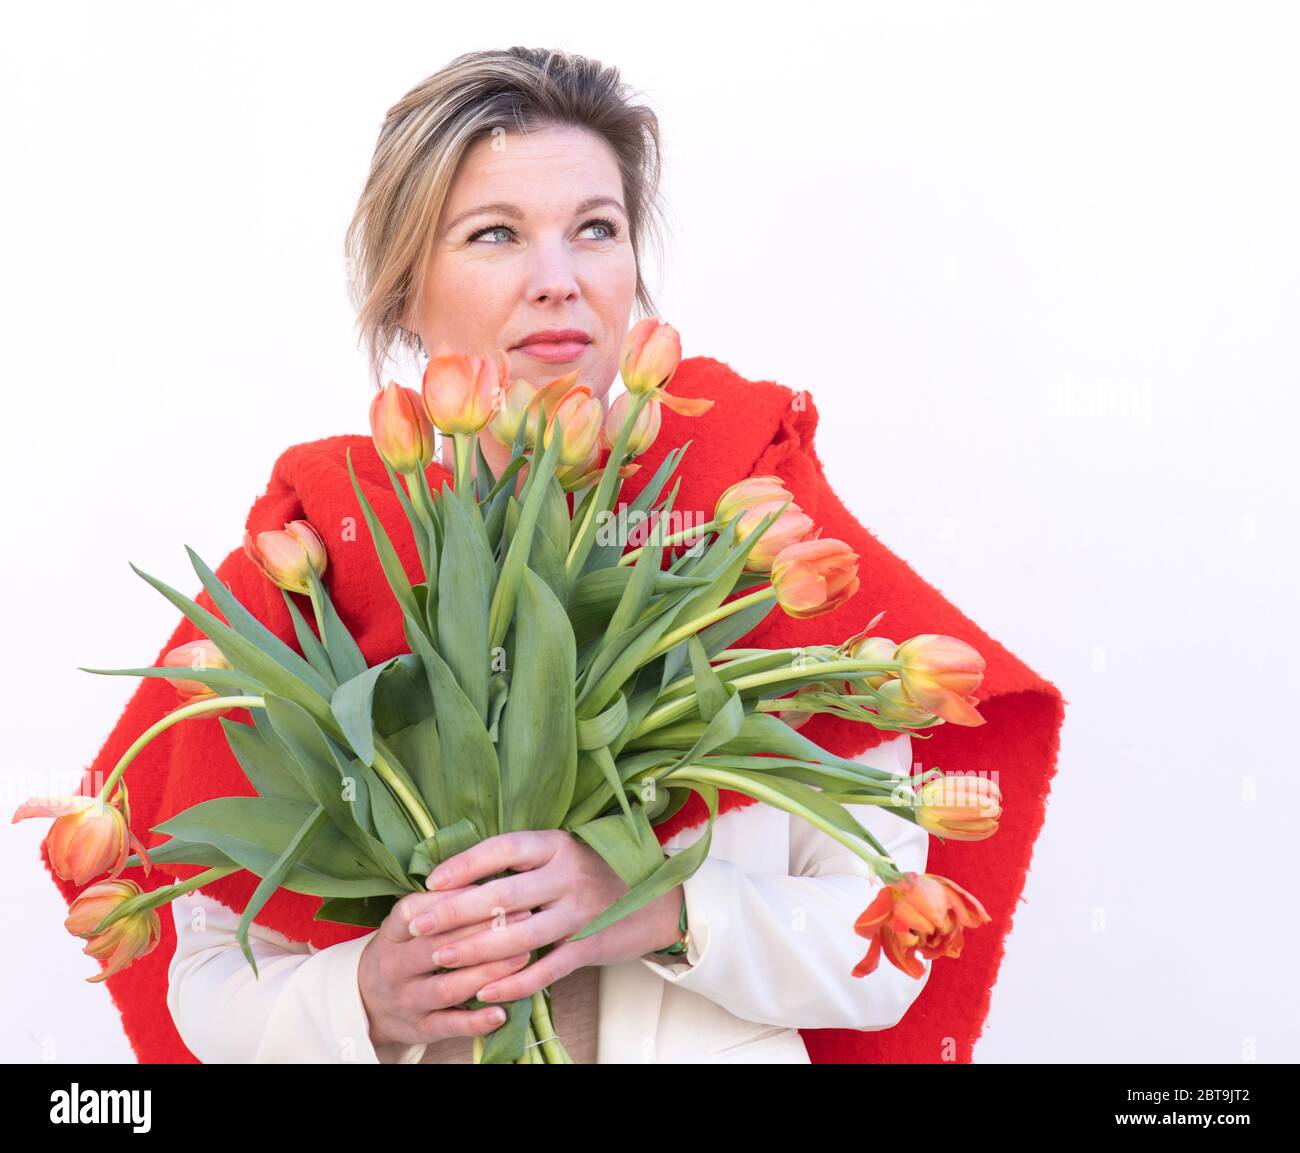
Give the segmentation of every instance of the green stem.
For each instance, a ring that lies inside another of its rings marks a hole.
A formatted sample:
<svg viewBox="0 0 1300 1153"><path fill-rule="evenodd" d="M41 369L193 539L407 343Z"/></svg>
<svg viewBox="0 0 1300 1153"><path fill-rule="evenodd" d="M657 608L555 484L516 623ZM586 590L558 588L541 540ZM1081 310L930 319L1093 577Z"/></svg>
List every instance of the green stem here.
<svg viewBox="0 0 1300 1153"><path fill-rule="evenodd" d="M693 526L675 533L667 535L657 542L649 542L622 555L617 562L618 565L633 564L644 549L652 544L664 547L683 542L694 537L701 537L706 533L713 531L717 528L717 520L711 520L700 526Z"/></svg>
<svg viewBox="0 0 1300 1153"><path fill-rule="evenodd" d="M690 764L667 774L658 780L686 783L700 782L746 794L774 807L796 815L808 821L833 839L844 845L870 865L876 875L886 884L901 880L904 874L890 861L885 850L866 829L867 839L876 852L864 848L860 839L827 821L818 814L792 801L781 791L751 777L738 775L723 769L707 767L699 764Z"/></svg>
<svg viewBox="0 0 1300 1153"><path fill-rule="evenodd" d="M539 1047L546 1059L546 1063L560 1064L573 1063L557 1035L550 1012L550 1007L544 990L538 990L533 994L531 1020L538 1037L542 1042Z"/></svg>
<svg viewBox="0 0 1300 1153"><path fill-rule="evenodd" d="M770 585L724 604L711 612L689 621L665 636L646 657L644 664L652 662L655 658L670 650L677 644L706 627L754 604L776 598L776 588Z"/></svg>
<svg viewBox="0 0 1300 1153"><path fill-rule="evenodd" d="M173 725L190 718L235 707L255 708L265 706L265 699L260 696L223 696L192 703L172 711L145 730L128 749L114 767L98 795L100 800L107 802L125 770L135 758L154 738Z"/></svg>
<svg viewBox="0 0 1300 1153"><path fill-rule="evenodd" d="M313 609L317 628L318 636L321 642L322 646L326 646L326 636L323 606L319 599L313 590L308 593Z"/></svg>
<svg viewBox="0 0 1300 1153"><path fill-rule="evenodd" d="M571 583L583 569L595 541L594 517L612 508L613 499L621 489L621 480L618 473L624 462L628 440L642 410L650 397L649 392L635 395L622 427L617 434L598 485L597 494L592 503L590 513L576 537L566 559L566 570Z"/></svg>
<svg viewBox="0 0 1300 1153"><path fill-rule="evenodd" d="M120 903L93 929L96 935L121 918L143 911L155 909L209 883L236 872L242 871L243 866L214 866L190 879L147 891Z"/></svg>
<svg viewBox="0 0 1300 1153"><path fill-rule="evenodd" d="M844 659L809 664L796 668L781 668L738 678L730 682L741 692L751 688L810 678L817 680L827 676L850 676L865 672L887 672L901 670L901 662L878 662ZM637 739L647 733L690 715L697 706L697 694L692 693L651 711L629 737L629 741Z"/></svg>
<svg viewBox="0 0 1300 1153"><path fill-rule="evenodd" d="M373 759L373 768L403 805L425 839L434 836L438 830L436 825L420 798L411 792L405 783L388 762L382 744L376 737L376 745Z"/></svg>

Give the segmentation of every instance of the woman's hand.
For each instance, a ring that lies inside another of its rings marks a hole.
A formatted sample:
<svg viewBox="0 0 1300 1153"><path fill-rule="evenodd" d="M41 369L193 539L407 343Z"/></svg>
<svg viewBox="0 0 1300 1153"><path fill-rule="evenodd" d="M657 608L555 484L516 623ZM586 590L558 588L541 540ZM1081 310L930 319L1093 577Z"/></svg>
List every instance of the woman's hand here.
<svg viewBox="0 0 1300 1153"><path fill-rule="evenodd" d="M411 893L398 901L364 949L359 962L358 980L374 1046L397 1042L412 1044L432 1042L449 1036L482 1035L491 1032L504 1022L503 1010L493 1007L469 1010L451 1008L473 997L482 984L518 971L529 961L526 949L486 963L441 973L431 957L436 948L478 933L491 926L485 921L463 924L450 931L430 936L411 936L409 919L426 906L416 903L427 899L427 894ZM503 919L511 926L533 915L526 910L512 913ZM448 890L450 896L460 890Z"/></svg>
<svg viewBox="0 0 1300 1153"><path fill-rule="evenodd" d="M411 932L436 934L434 962L464 977L464 987L480 999L505 1002L528 996L583 966L621 962L672 945L678 938L683 888L680 884L645 907L581 941L561 943L527 968L517 967L479 979L483 968L564 939L577 932L630 889L597 852L562 829L510 832L491 837L444 861L428 879L433 891L403 897L404 913L412 917ZM511 874L479 885L474 882L511 869Z"/></svg>

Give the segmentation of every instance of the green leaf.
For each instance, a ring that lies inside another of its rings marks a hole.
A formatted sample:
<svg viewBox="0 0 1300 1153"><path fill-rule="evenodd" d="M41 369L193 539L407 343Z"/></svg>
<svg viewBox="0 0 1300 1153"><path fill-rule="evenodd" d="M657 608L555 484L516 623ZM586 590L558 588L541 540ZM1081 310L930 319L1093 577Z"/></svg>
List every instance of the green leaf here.
<svg viewBox="0 0 1300 1153"><path fill-rule="evenodd" d="M351 775L335 754L332 746L309 715L294 703L269 695L266 699L266 711L272 726L302 768L314 802L324 807L333 822L373 864L376 869L401 886L406 879L400 863L378 839L357 825L348 801L343 798L344 777Z"/></svg>
<svg viewBox="0 0 1300 1153"><path fill-rule="evenodd" d="M194 550L186 546L192 565L216 607L220 610L231 629L322 696L328 695L328 683L310 664L246 609ZM215 637L208 632L207 636L225 651ZM256 669L247 670L258 676ZM259 676L270 688L269 682Z"/></svg>
<svg viewBox="0 0 1300 1153"><path fill-rule="evenodd" d="M255 678L233 669L192 669L188 667L165 667L160 666L117 669L104 669L79 667L79 670L98 675L123 675L199 681L215 688L228 688L238 690L240 695L260 695L264 688Z"/></svg>
<svg viewBox="0 0 1300 1153"><path fill-rule="evenodd" d="M236 631L215 615L174 589L131 564L132 569L167 598L211 640L236 669L255 678L266 691L295 701L306 708L327 710L326 699L330 690L327 682L301 657L284 647L302 667L303 675L299 676Z"/></svg>
<svg viewBox="0 0 1300 1153"><path fill-rule="evenodd" d="M443 484L444 535L438 582L438 650L481 720L486 720L490 656L488 641L488 614L496 579L496 568L481 525L477 520L477 507L452 498L450 486Z"/></svg>
<svg viewBox="0 0 1300 1153"><path fill-rule="evenodd" d="M663 487L680 462L691 442L687 442L667 454L654 474L631 503L626 506L626 513L629 518L635 513L648 513L658 500ZM582 569L583 577L602 569L617 565L626 547L626 542L621 540L603 542L598 534Z"/></svg>
<svg viewBox="0 0 1300 1153"><path fill-rule="evenodd" d="M373 695L372 715L375 731L384 738L433 715L433 703L423 663L415 653L405 653L390 660L376 683Z"/></svg>
<svg viewBox="0 0 1300 1153"><path fill-rule="evenodd" d="M297 606L291 593L282 588L281 593L291 618L299 645L309 664L319 672L324 680L332 687L337 684L337 677L332 663L327 652Z"/></svg>
<svg viewBox="0 0 1300 1153"><path fill-rule="evenodd" d="M356 478L350 457L351 453L350 447L345 455L353 488L371 535L373 544L386 579L399 605L405 611L416 616L417 610L409 579L386 531L370 504Z"/></svg>
<svg viewBox="0 0 1300 1153"><path fill-rule="evenodd" d="M339 685L331 699L331 710L351 748L368 767L374 764L374 742L373 699L377 681L397 658L385 662L366 669Z"/></svg>
<svg viewBox="0 0 1300 1153"><path fill-rule="evenodd" d="M360 897L335 897L325 900L312 918L318 921L373 927L381 925L393 908L397 898L391 895Z"/></svg>
<svg viewBox="0 0 1300 1153"><path fill-rule="evenodd" d="M547 585L532 571L525 568L518 595L510 656L510 695L500 721L498 747L501 787L502 831L555 828L561 824L571 805L576 773L577 750L574 699L575 653L572 631L562 605Z"/></svg>
<svg viewBox="0 0 1300 1153"><path fill-rule="evenodd" d="M486 838L499 832L499 802L500 774L497 752L479 715L456 681L450 669L408 617L406 630L425 666L435 706L444 787L447 799L446 812L471 819Z"/></svg>
<svg viewBox="0 0 1300 1153"><path fill-rule="evenodd" d="M660 897L691 877L707 857L711 839L712 828L717 815L718 799L717 789L709 784L698 783L693 787L704 797L709 809L708 823L700 837L664 860L661 866L647 878L636 885L580 930L565 939L569 941L581 940L608 927Z"/></svg>
<svg viewBox="0 0 1300 1153"><path fill-rule="evenodd" d="M218 721L226 737L227 743L250 784L259 796L288 799L300 803L310 803L311 796L294 761L284 755L282 749L269 743L266 738L267 723L250 725L234 722L226 717L219 717ZM265 711L258 708L256 712L265 717Z"/></svg>
<svg viewBox="0 0 1300 1153"><path fill-rule="evenodd" d="M469 819L463 819L439 829L437 833L414 846L407 868L409 874L426 876L440 863L478 843L481 839L478 831Z"/></svg>
<svg viewBox="0 0 1300 1153"><path fill-rule="evenodd" d="M606 746L619 735L627 724L628 716L627 702L623 694L619 693L609 707L595 718L577 720L577 740L579 749L588 750Z"/></svg>
<svg viewBox="0 0 1300 1153"><path fill-rule="evenodd" d="M327 591L315 571L309 565L308 572L314 594L321 606L325 634L324 644L338 681L345 682L361 674L367 667L366 661L355 640L340 618Z"/></svg>
<svg viewBox="0 0 1300 1153"><path fill-rule="evenodd" d="M258 972L255 956L248 941L249 930L258 911L262 909L289 875L295 866L327 823L328 818L323 808L316 806L298 830L272 867L260 880L242 915L236 930L236 937L242 951L257 976Z"/></svg>
<svg viewBox="0 0 1300 1153"><path fill-rule="evenodd" d="M532 550L532 541L548 484L558 463L562 437L555 435L539 462L535 460L525 483L525 496L518 526L512 536L505 560L492 598L489 615L489 648L493 649L502 644L515 612L515 604L527 559Z"/></svg>
<svg viewBox="0 0 1300 1153"><path fill-rule="evenodd" d="M580 838L599 853L626 885L632 887L647 879L657 870L664 860L662 847L657 839L644 809L639 805L632 811L634 816L630 820L622 814L615 814L587 822L571 830L572 834Z"/></svg>
<svg viewBox="0 0 1300 1153"><path fill-rule="evenodd" d="M223 853L229 861L262 877L271 871L282 852L316 806L277 798L223 797L201 802L151 829L185 841L206 843ZM327 825L282 883L283 888L316 896L359 896L410 892L409 882L400 884L375 872L373 864L333 825Z"/></svg>
<svg viewBox="0 0 1300 1153"><path fill-rule="evenodd" d="M416 790L424 802L440 831L453 817L452 802L442 768L440 744L435 716L429 715L422 720L386 736L386 742L409 772Z"/></svg>

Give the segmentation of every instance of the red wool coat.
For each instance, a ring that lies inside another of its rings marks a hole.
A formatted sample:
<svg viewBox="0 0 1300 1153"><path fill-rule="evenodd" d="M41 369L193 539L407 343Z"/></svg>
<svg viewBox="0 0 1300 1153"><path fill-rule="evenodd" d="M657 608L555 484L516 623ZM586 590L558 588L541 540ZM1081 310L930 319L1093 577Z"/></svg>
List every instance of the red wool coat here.
<svg viewBox="0 0 1300 1153"><path fill-rule="evenodd" d="M828 485L814 443L818 414L811 395L775 383L748 381L711 357L684 359L668 388L676 395L714 399L710 412L688 419L664 409L661 435L623 489L630 502L672 447L693 441L675 475L682 479L675 510L707 521L723 488L750 475L777 474L826 537L845 540L860 556L859 592L833 613L805 620L789 618L778 608L738 646L780 647L840 642L861 629L879 610L888 610L879 631L897 641L922 633L950 634L971 643L988 661L978 707L988 723L976 728L942 725L912 746L924 769L997 771L1005 805L999 830L991 840L973 843L931 841L927 870L958 882L981 900L993 922L967 934L960 959L935 959L929 983L898 1025L884 1031L801 1030L813 1063L968 1062L983 1024L1055 770L1064 703L1061 694L956 608L857 521ZM411 580L421 579L417 552L369 435L347 435L296 445L277 458L268 488L248 513L247 527L256 532L306 518L321 532L330 554L325 584L370 665L407 650L402 628L347 474L345 452L349 447L359 482L390 532ZM203 799L252 793L214 717L182 722L154 740L126 771L134 831L149 848L167 839L148 830ZM139 1062L196 1062L175 1029L166 1004L167 971L176 940L169 908L162 908L162 941L153 952L106 981ZM176 691L165 678L144 678L83 779L83 792L102 781L139 733L177 705ZM257 922L320 948L365 934L370 929L312 920L321 899L281 889L257 915ZM297 644L281 594L236 547L215 570L245 606L296 650ZM837 755L855 757L888 736L870 726L818 714L802 732ZM245 908L258 879L241 871L203 889L237 912ZM660 842L708 818L705 804L694 794L684 808L656 829ZM166 652L201 635L184 617L155 657L125 654L118 667L161 663ZM138 867L123 873L147 889L198 874L198 866L157 866L148 879ZM719 812L754 802L740 794L722 791ZM435 463L428 470L435 494L449 475ZM49 871L68 902L78 890ZM198 592L197 603L216 612L207 591ZM229 719L248 724L250 713L237 709ZM310 621L309 601L298 599Z"/></svg>

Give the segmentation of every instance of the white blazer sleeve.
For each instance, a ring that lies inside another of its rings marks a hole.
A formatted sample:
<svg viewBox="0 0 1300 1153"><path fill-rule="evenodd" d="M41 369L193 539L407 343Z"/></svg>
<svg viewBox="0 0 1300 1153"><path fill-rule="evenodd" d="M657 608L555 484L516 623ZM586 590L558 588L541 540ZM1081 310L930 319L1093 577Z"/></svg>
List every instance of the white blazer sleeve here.
<svg viewBox="0 0 1300 1153"><path fill-rule="evenodd" d="M322 949L293 940L256 922L250 927L249 944L257 960L260 976L255 976L235 937L240 915L196 890L171 902L178 944L169 967L168 1006L182 1040L204 1063L419 1063L427 1046L394 1044L375 1047L369 1037L369 1022L361 996L358 976L359 956L375 932Z"/></svg>
<svg viewBox="0 0 1300 1153"><path fill-rule="evenodd" d="M882 956L875 972L854 978L852 968L866 955L871 943L853 931L853 923L883 886L864 860L805 820L791 815L789 819L789 875L750 873L731 861L710 855L684 884L690 939L684 958L640 959L668 981L710 999L741 1019L793 1028L846 1028L868 1032L896 1026L929 980L931 962L923 960L925 971L919 980L906 975ZM912 822L872 805L845 805L860 823L875 835L902 871L925 872L929 834ZM900 774L911 768L911 738L904 733L855 759Z"/></svg>

